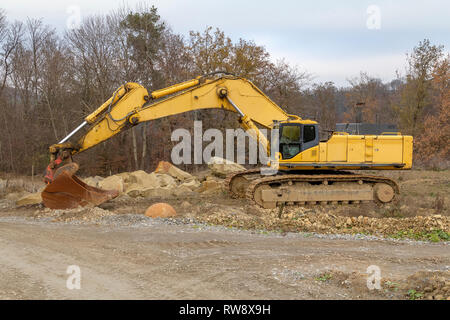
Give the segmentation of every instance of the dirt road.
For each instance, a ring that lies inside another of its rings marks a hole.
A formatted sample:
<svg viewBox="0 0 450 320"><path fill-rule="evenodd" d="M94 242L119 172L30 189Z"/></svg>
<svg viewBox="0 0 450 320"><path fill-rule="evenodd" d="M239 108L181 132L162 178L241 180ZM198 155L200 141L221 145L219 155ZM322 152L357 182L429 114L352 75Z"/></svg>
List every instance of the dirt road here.
<svg viewBox="0 0 450 320"><path fill-rule="evenodd" d="M258 234L248 231L228 230L224 228L193 225L176 225L156 220L145 225L117 226L86 224L77 225L30 220L14 217L0 218L0 299L222 299L350 299L405 298L405 291L424 285L425 280L438 276L448 279L450 268L450 248L447 242L435 244L405 241L367 240L336 238L303 234ZM78 265L81 271L81 290L67 290L66 283L69 276L66 272L68 265ZM379 266L381 273L381 290L368 290L366 268L371 265Z"/></svg>

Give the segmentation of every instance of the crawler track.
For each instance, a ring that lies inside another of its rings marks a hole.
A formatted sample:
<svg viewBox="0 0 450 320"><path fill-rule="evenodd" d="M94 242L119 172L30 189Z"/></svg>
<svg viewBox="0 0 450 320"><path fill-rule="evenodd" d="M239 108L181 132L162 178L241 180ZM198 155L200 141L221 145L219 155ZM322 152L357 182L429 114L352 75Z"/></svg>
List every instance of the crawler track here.
<svg viewBox="0 0 450 320"><path fill-rule="evenodd" d="M387 203L393 201L395 197L399 192L399 188L395 181L386 177L355 174L343 171L326 173L307 173L303 174L283 172L275 176L261 176L258 168L230 175L227 179L227 183L231 194L235 197L244 197L262 207L267 208L273 208L277 206L284 205L325 204L331 203L338 204L343 204L365 202L373 201L379 203Z"/></svg>
<svg viewBox="0 0 450 320"><path fill-rule="evenodd" d="M236 182L237 179L244 179L249 182L252 180L257 179L261 177L260 172L260 168L257 168L239 172L228 175L225 181L225 186L227 186L233 198L245 198L247 186L248 186L248 182L246 186L242 184L238 181Z"/></svg>

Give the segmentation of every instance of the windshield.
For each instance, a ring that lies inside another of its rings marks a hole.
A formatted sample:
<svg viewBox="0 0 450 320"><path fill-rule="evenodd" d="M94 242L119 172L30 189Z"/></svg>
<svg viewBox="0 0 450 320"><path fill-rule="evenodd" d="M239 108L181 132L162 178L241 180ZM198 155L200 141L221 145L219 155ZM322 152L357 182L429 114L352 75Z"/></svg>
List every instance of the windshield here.
<svg viewBox="0 0 450 320"><path fill-rule="evenodd" d="M280 141L280 146L283 159L288 159L292 158L300 152L300 148L301 126L299 125L283 125L282 127Z"/></svg>
<svg viewBox="0 0 450 320"><path fill-rule="evenodd" d="M282 130L280 139L280 143L299 143L300 141L300 131L301 127L297 125L291 125L293 126L288 125L284 125L283 127L282 125Z"/></svg>

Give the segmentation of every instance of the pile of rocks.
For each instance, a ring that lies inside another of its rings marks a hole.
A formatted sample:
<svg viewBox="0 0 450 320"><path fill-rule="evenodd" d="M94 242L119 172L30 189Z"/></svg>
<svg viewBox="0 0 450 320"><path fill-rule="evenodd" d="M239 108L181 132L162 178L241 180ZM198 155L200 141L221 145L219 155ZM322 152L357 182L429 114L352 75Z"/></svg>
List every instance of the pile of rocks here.
<svg viewBox="0 0 450 320"><path fill-rule="evenodd" d="M162 198L184 196L188 196L195 192L202 193L212 193L219 192L224 189L223 180L213 173L217 170L201 179L180 169L168 162L161 161L154 172L148 173L142 170L131 172L125 172L110 176L106 178L97 177L90 177L83 179L86 184L106 190L117 190L122 194L126 195L133 198L140 197L155 197ZM223 174L225 170L219 171Z"/></svg>
<svg viewBox="0 0 450 320"><path fill-rule="evenodd" d="M411 298L411 288L417 293L416 298L420 299L433 300L450 300L450 270L446 270L444 271L420 271L415 273L408 277L405 285L404 286L407 293L407 297Z"/></svg>
<svg viewBox="0 0 450 320"><path fill-rule="evenodd" d="M441 215L424 216L420 216L405 218L374 218L362 216L356 217L341 216L332 214L329 209L323 208L317 208L313 210L302 207L286 210L280 215L279 210L275 209L270 210L253 207L245 210L239 210L236 208L224 208L216 208L199 216L196 218L207 223L217 224L248 229L254 229L279 230L295 232L299 231L332 234L338 233L359 234L357 233L390 236L395 236L401 238L406 238L424 235L436 230L440 230L450 234L450 217Z"/></svg>
<svg viewBox="0 0 450 320"><path fill-rule="evenodd" d="M48 208L40 209L36 210L33 215L34 218L48 218L55 222L70 222L75 221L96 222L100 220L105 217L114 215L114 213L104 209L97 207L80 207L72 209L65 209L53 210Z"/></svg>
<svg viewBox="0 0 450 320"><path fill-rule="evenodd" d="M233 162L217 157L212 157L208 165L209 167L209 174L201 178L195 176L188 173L165 161L161 161L154 172L148 173L142 170L131 172L125 172L113 175L105 178L98 176L83 178L84 182L91 186L107 190L118 190L120 193L119 200L124 199L140 197L150 197L165 198L185 196L189 196L195 193L213 194L222 192L225 188L223 180L229 173L245 170L245 168ZM21 206L42 203L41 190L39 192L33 193L23 191L10 196L15 202L16 206Z"/></svg>

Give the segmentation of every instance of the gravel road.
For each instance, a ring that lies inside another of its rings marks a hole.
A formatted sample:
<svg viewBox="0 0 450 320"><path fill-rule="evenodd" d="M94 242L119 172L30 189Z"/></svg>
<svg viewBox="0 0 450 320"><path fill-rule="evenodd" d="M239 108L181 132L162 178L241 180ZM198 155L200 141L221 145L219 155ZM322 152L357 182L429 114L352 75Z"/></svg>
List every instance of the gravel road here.
<svg viewBox="0 0 450 320"><path fill-rule="evenodd" d="M434 244L412 241L394 241L369 238L357 239L353 237L319 236L308 234L284 234L231 230L221 227L211 227L195 224L178 224L156 219L137 219L135 215L124 215L121 222L76 224L52 222L46 220L5 217L0 217L0 299L387 299L404 299L408 289L419 288L424 281L436 276L444 277L448 282L450 270L450 247L448 242ZM381 289L368 290L366 269L371 265L379 266L381 274ZM81 288L70 290L65 286L69 276L66 272L69 265L78 265L81 271ZM135 219L136 223L122 223Z"/></svg>

